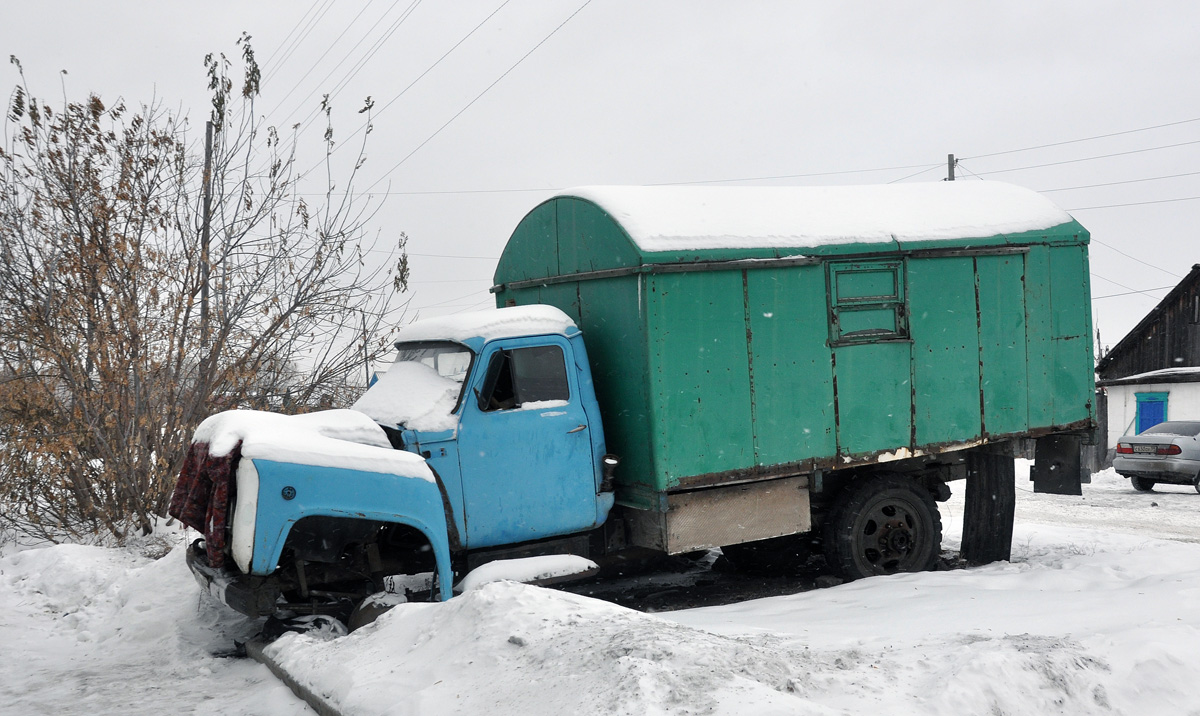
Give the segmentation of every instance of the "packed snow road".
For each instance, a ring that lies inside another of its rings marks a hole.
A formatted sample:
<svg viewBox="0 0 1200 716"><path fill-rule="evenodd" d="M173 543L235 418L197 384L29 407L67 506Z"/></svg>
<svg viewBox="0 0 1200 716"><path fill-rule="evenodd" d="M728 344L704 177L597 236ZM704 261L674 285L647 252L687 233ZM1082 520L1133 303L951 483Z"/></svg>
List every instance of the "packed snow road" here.
<svg viewBox="0 0 1200 716"><path fill-rule="evenodd" d="M825 589L716 607L649 615L582 596L509 583L492 584L446 603L401 605L370 626L341 639L289 635L267 648L290 672L347 714L685 714L854 714L875 711L897 714L1200 714L1200 687L1193 675L1200 658L1200 496L1192 488L1161 487L1148 494L1136 492L1110 471L1097 475L1081 497L1033 495L1020 475L1013 561L975 569L876 578ZM259 664L222 655L253 632L256 626L206 601L186 570L180 549L156 561L127 550L72 546L11 552L0 563L0 714L294 714L310 712ZM962 504L960 494L942 506L947 548L956 548Z"/></svg>

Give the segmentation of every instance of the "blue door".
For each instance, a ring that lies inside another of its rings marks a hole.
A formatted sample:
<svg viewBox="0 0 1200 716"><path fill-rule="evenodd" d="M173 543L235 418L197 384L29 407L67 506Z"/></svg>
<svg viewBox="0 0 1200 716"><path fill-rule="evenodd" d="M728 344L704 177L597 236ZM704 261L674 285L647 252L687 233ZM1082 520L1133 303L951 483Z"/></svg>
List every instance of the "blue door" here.
<svg viewBox="0 0 1200 716"><path fill-rule="evenodd" d="M461 420L458 440L462 479L467 547L476 548L521 542L590 529L596 522L595 469L589 424L580 401L573 361L565 360L571 348L564 338L543 337L535 339L516 339L490 345L480 357L480 367L467 396Z"/></svg>
<svg viewBox="0 0 1200 716"><path fill-rule="evenodd" d="M1152 393L1135 393L1137 402L1136 425L1138 435L1153 426L1166 421L1167 417L1167 408L1168 392L1156 392Z"/></svg>

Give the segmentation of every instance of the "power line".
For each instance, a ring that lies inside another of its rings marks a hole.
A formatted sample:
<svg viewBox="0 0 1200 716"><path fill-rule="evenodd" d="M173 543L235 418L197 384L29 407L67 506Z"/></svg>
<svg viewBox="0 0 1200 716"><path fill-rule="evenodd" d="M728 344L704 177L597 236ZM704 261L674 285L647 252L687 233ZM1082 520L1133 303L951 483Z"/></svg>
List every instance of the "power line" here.
<svg viewBox="0 0 1200 716"><path fill-rule="evenodd" d="M939 163L916 172L892 181L888 184L898 183L941 167L942 165Z"/></svg>
<svg viewBox="0 0 1200 716"><path fill-rule="evenodd" d="M986 171L977 173L971 172L977 176L1004 173L1075 163L1135 154L1174 148L1191 145L1200 144L1200 139L1185 142L1114 153L1061 161L996 170Z"/></svg>
<svg viewBox="0 0 1200 716"><path fill-rule="evenodd" d="M305 28L293 41L290 47L280 56L276 65L266 73L262 81L263 84L269 83L291 56L307 38L328 12L334 6L334 0L327 0L327 2L319 12L313 16L307 24Z"/></svg>
<svg viewBox="0 0 1200 716"><path fill-rule="evenodd" d="M444 255L417 253L407 253L408 256L429 257L436 258L459 259L471 259L495 261L500 259L497 257L472 256L452 255ZM368 250L371 251L381 251L379 250Z"/></svg>
<svg viewBox="0 0 1200 716"><path fill-rule="evenodd" d="M1179 202L1196 200L1200 199L1200 196L1192 196L1167 199L1113 204L1082 207L1067 209L1065 211L1079 211L1126 207Z"/></svg>
<svg viewBox="0 0 1200 716"><path fill-rule="evenodd" d="M1156 291L1166 290L1174 288L1174 286L1166 286L1164 287L1160 287L1142 290L1131 290L1127 292L1092 297L1092 300L1097 300L1131 295L1136 294L1144 294L1149 295L1149 292ZM1149 296L1153 299L1158 297Z"/></svg>
<svg viewBox="0 0 1200 716"><path fill-rule="evenodd" d="M378 110L374 114L374 119L378 119L383 113L444 60L501 10L512 0L505 0L499 6L474 27L431 65L422 72L396 95ZM356 136L366 128L364 124L347 136L345 140L334 148L331 153L336 152L349 140ZM426 193L487 193L485 192L422 192ZM518 191L540 191L538 190L514 190Z"/></svg>
<svg viewBox="0 0 1200 716"><path fill-rule="evenodd" d="M1092 242L1102 245L1130 259L1147 266L1158 270L1177 278L1183 278L1183 276L1145 261L1122 251L1113 246L1093 237ZM1127 286L1121 286L1124 288L1131 288Z"/></svg>
<svg viewBox="0 0 1200 716"><path fill-rule="evenodd" d="M1102 183L1050 189L1040 189L1038 193L1048 193L1073 190L1104 187L1144 182L1191 176L1200 175L1200 171L1150 177Z"/></svg>
<svg viewBox="0 0 1200 716"><path fill-rule="evenodd" d="M265 72L270 69L270 65L279 57L283 48L286 47L289 41L297 30L305 21L308 16L323 0L314 0L314 1L276 48L272 52L268 54L268 60L262 68Z"/></svg>
<svg viewBox="0 0 1200 716"><path fill-rule="evenodd" d="M336 45L357 22L369 7L373 4L374 0L368 0L368 1L336 38L330 44L304 74L292 87L266 116L269 116L281 108L284 104L317 67L321 62Z"/></svg>
<svg viewBox="0 0 1200 716"><path fill-rule="evenodd" d="M507 76L528 57L552 37L585 8L591 4L592 0L587 0L583 4L546 36L466 105L449 119L388 171L371 185L367 187L367 191L384 180L424 146L472 106L481 98Z"/></svg>
<svg viewBox="0 0 1200 716"><path fill-rule="evenodd" d="M977 155L965 158L972 160L976 159L1035 150L1107 138L1168 127L1197 122L1200 117L1173 122L1093 136L1016 149Z"/></svg>
<svg viewBox="0 0 1200 716"><path fill-rule="evenodd" d="M413 0L409 6L405 8L401 15L374 42L365 56L357 61L328 94L330 99L335 98L363 68L368 61L374 57L386 42L411 15L421 0ZM346 55L296 107L284 117L280 124L291 118L319 89L337 70L366 40L365 35ZM302 129L307 127L320 113L320 107L311 110L299 123ZM395 0L381 18L386 16L399 4L400 0Z"/></svg>

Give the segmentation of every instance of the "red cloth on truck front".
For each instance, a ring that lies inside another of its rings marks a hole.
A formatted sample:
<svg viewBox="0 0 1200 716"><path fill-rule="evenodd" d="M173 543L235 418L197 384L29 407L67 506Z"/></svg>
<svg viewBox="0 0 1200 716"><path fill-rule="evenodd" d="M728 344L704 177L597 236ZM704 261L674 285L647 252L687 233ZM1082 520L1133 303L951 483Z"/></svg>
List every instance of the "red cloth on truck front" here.
<svg viewBox="0 0 1200 716"><path fill-rule="evenodd" d="M196 442L191 445L173 493L167 513L204 535L207 557L210 567L219 568L224 567L226 546L228 542L228 517L235 491L235 473L240 458L241 440L227 455L210 456L208 443Z"/></svg>

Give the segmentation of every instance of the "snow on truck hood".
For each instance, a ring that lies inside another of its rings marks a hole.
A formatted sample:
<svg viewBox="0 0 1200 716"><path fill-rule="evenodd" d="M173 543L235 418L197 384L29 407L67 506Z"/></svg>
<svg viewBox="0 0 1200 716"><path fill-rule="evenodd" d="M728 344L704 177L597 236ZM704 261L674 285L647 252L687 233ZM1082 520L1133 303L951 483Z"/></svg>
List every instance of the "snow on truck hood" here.
<svg viewBox="0 0 1200 716"><path fill-rule="evenodd" d="M246 458L383 473L434 481L433 476L423 458L412 453L393 449L382 428L366 415L353 410L337 409L299 415L288 415L252 410L232 410L216 414L203 421L196 432L192 442L208 442L210 456L225 456L241 441L241 455Z"/></svg>
<svg viewBox="0 0 1200 716"><path fill-rule="evenodd" d="M619 222L639 249L649 252L710 249L801 248L852 243L978 238L1042 230L1073 221L1071 216L1041 195L1023 187L992 181L955 181L872 186L658 187L599 186L575 188L560 193L594 202Z"/></svg>

